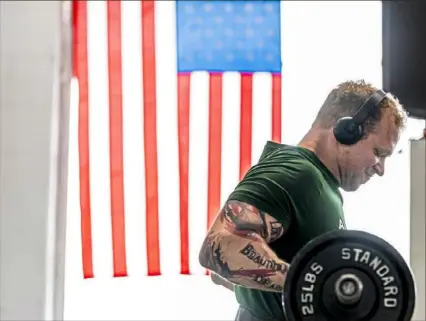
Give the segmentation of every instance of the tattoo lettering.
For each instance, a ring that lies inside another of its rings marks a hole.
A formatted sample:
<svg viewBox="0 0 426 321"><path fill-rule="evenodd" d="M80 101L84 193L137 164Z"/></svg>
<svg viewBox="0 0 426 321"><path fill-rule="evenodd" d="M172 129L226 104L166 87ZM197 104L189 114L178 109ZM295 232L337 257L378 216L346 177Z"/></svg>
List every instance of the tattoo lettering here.
<svg viewBox="0 0 426 321"><path fill-rule="evenodd" d="M280 222L274 221L275 222L270 222L270 242L272 242L279 238L282 234L283 234L284 230Z"/></svg>
<svg viewBox="0 0 426 321"><path fill-rule="evenodd" d="M240 252L242 254L252 261L260 266L264 266L266 269L274 271L278 271L284 274L287 272L288 268L286 264L281 264L276 262L275 260L267 259L256 251L252 244L249 243L249 244L244 247Z"/></svg>
<svg viewBox="0 0 426 321"><path fill-rule="evenodd" d="M208 246L203 246L204 256L208 258L207 266L216 271L220 275L225 278L244 277L255 277L261 275L265 277L275 275L277 271L287 271L287 266L281 267L281 265L276 263L272 264L272 261L267 267L265 262L265 269L244 269L232 270L222 256L223 252L221 244L216 240L213 234L206 239Z"/></svg>
<svg viewBox="0 0 426 321"><path fill-rule="evenodd" d="M281 292L283 291L283 286L273 283L270 278L269 278L265 276L259 275L255 277L254 278L253 280L257 283L267 288L272 289L276 291Z"/></svg>

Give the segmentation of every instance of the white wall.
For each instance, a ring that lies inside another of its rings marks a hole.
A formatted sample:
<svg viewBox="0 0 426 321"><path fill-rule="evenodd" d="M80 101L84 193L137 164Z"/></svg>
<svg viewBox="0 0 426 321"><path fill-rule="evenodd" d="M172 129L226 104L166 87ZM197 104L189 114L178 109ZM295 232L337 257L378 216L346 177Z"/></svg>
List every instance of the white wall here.
<svg viewBox="0 0 426 321"><path fill-rule="evenodd" d="M410 239L411 244L410 253L410 262L417 285L417 292L415 312L413 316L413 320L425 320L426 316L424 303L426 298L426 283L425 276L426 272L425 265L426 250L425 229L426 203L426 141L426 136L421 139L411 141L410 147L411 165L410 172L411 182L410 186L411 194L411 208Z"/></svg>
<svg viewBox="0 0 426 321"><path fill-rule="evenodd" d="M0 283L0 320L31 320L58 319L62 317L65 199L66 193L67 137L68 133L67 114L69 103L68 86L60 87L67 82L67 67L61 64L61 57L65 57L61 47L61 40L67 40L62 34L61 9L61 2L0 1L0 70L1 74L0 99L1 116L0 133L1 174L0 181L0 222L0 260L1 264Z"/></svg>

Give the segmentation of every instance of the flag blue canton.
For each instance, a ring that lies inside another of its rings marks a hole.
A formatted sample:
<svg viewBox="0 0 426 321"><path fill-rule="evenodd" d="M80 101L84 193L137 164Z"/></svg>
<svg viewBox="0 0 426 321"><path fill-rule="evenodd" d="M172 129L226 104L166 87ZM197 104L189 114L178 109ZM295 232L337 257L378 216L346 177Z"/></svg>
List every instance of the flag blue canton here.
<svg viewBox="0 0 426 321"><path fill-rule="evenodd" d="M240 72L262 72L281 73L281 67L280 1L176 1L177 42L177 58L178 72L206 71L215 72L235 71Z"/></svg>

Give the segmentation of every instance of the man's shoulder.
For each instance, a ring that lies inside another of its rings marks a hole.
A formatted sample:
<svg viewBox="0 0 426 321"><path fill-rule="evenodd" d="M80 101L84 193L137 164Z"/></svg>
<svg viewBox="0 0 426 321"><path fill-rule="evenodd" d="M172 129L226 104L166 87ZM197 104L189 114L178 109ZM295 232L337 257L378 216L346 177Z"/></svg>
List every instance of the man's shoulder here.
<svg viewBox="0 0 426 321"><path fill-rule="evenodd" d="M288 176L293 179L300 179L307 180L319 178L321 173L320 172L315 164L309 156L306 150L300 147L296 146L275 143L273 142L267 142L258 163L253 166L253 170L261 172L264 171L273 172L280 176Z"/></svg>

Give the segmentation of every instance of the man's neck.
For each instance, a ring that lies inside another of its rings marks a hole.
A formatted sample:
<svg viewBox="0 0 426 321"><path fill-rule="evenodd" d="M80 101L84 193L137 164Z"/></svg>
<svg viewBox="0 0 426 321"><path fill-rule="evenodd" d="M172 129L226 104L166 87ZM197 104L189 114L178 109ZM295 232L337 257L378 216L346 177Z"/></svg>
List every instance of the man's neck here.
<svg viewBox="0 0 426 321"><path fill-rule="evenodd" d="M336 146L337 142L333 138L328 130L321 129L313 127L307 133L302 139L299 143L298 146L305 148L314 152L321 161L330 171L340 184L341 178L340 170L337 159L337 153Z"/></svg>

